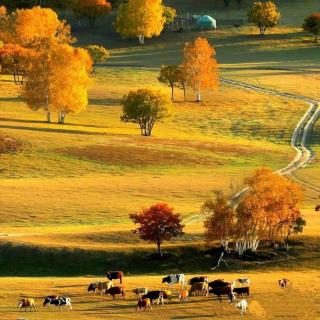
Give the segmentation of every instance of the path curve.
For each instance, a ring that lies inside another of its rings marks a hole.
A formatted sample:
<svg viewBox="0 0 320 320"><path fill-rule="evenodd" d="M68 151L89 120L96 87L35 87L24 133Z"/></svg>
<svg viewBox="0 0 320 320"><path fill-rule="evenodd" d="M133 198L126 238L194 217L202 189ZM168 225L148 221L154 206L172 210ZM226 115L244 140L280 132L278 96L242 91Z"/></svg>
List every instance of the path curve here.
<svg viewBox="0 0 320 320"><path fill-rule="evenodd" d="M311 134L316 123L320 116L320 109L318 101L312 99L307 97L292 94L271 89L264 88L237 81L226 79L221 79L222 83L232 86L264 93L295 100L302 101L308 104L309 107L296 126L292 135L291 142L292 148L296 150L296 157L285 167L276 171L276 173L283 176L290 175L300 168L307 166L314 157L314 153L308 143ZM195 214L182 221L186 226L194 223L203 221L209 214ZM231 197L231 201L235 201L248 190L248 186ZM313 192L314 188L312 188Z"/></svg>

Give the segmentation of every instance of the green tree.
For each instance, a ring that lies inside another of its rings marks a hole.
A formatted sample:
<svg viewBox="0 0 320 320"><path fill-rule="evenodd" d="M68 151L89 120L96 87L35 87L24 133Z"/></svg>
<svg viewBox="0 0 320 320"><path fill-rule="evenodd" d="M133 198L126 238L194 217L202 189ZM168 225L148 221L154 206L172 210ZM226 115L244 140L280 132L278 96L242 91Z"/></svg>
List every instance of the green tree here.
<svg viewBox="0 0 320 320"><path fill-rule="evenodd" d="M320 33L320 13L314 13L312 14L306 18L305 17L305 21L302 27L304 31L308 32L314 35L315 42L318 42L318 40Z"/></svg>
<svg viewBox="0 0 320 320"><path fill-rule="evenodd" d="M248 20L251 24L252 23L258 27L260 31L260 35L264 35L266 31L267 28L272 28L276 26L278 22L281 17L281 15L277 8L277 7L273 2L269 1L267 2L254 2L252 8L248 13Z"/></svg>
<svg viewBox="0 0 320 320"><path fill-rule="evenodd" d="M104 63L109 57L109 51L105 48L103 46L95 45L90 45L85 48L88 52L92 60L94 66L99 63Z"/></svg>
<svg viewBox="0 0 320 320"><path fill-rule="evenodd" d="M162 65L158 79L158 81L165 84L171 88L171 100L174 100L174 88L179 79L179 67L176 65Z"/></svg>
<svg viewBox="0 0 320 320"><path fill-rule="evenodd" d="M169 99L161 91L157 91L148 89L138 89L140 90L128 92L130 93L125 96L122 102L123 112L121 119L123 122L127 122L138 123L140 127L141 133L144 136L151 136L152 130L154 126L155 122L163 119L172 115L172 105Z"/></svg>

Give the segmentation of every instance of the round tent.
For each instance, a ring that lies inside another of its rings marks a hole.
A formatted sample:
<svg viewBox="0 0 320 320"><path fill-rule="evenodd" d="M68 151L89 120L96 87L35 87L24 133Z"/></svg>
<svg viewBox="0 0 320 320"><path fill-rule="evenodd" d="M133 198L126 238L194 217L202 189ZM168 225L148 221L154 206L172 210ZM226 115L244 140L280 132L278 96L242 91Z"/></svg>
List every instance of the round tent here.
<svg viewBox="0 0 320 320"><path fill-rule="evenodd" d="M216 20L210 16L206 15L205 15L201 17L197 20L197 26L203 29L216 29Z"/></svg>

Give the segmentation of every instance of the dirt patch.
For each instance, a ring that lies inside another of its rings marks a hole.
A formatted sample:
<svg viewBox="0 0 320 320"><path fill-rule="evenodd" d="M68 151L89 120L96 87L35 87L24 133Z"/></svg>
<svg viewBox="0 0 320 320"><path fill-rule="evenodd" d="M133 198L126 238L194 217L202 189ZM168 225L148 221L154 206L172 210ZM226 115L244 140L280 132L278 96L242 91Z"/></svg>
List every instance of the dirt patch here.
<svg viewBox="0 0 320 320"><path fill-rule="evenodd" d="M80 148L75 147L61 150L58 151L66 155L76 157L80 159L97 161L107 163L111 165L120 165L132 167L143 166L162 166L185 165L195 166L196 165L215 166L225 164L220 161L209 156L204 157L201 155L198 156L190 153L173 150L163 150L144 146L112 145L93 145Z"/></svg>

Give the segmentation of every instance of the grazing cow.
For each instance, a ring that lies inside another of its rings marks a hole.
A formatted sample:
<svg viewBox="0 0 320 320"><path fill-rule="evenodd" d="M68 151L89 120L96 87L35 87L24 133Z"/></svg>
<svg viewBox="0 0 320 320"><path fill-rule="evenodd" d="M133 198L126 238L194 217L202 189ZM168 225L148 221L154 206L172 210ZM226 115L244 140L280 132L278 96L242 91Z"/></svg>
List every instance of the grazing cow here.
<svg viewBox="0 0 320 320"><path fill-rule="evenodd" d="M225 282L224 280L217 280L213 281L208 284L211 289L210 288L209 292L212 293L217 296L220 302L222 302L222 296L226 295L230 301L231 302L233 302L234 298L234 296L233 291L234 287L232 283Z"/></svg>
<svg viewBox="0 0 320 320"><path fill-rule="evenodd" d="M153 290L155 291L151 291L146 294L142 296L142 299L150 299L151 304L155 304L153 303L158 302L158 305L161 301L161 304L164 304L163 298L163 294L162 290Z"/></svg>
<svg viewBox="0 0 320 320"><path fill-rule="evenodd" d="M44 308L47 304L48 305L50 306L50 302L53 300L57 299L60 297L57 295L49 295L51 296L46 296L43 303Z"/></svg>
<svg viewBox="0 0 320 320"><path fill-rule="evenodd" d="M23 308L24 308L26 313L27 307L31 308L30 309L31 312L33 308L35 312L36 311L35 304L35 302L33 298L24 298L19 301L18 306L21 312L22 307Z"/></svg>
<svg viewBox="0 0 320 320"><path fill-rule="evenodd" d="M189 293L190 292L186 289L182 289L181 291L180 289L179 296L180 303L186 303L188 299Z"/></svg>
<svg viewBox="0 0 320 320"><path fill-rule="evenodd" d="M149 298L144 298L146 299L139 299L136 309L136 311L141 311L143 308L143 311L147 311L145 310L148 309L152 310L151 302Z"/></svg>
<svg viewBox="0 0 320 320"><path fill-rule="evenodd" d="M185 275L183 274L170 274L169 276L165 277L162 279L162 283L167 283L169 287L172 287L175 283L182 284L183 287L185 284Z"/></svg>
<svg viewBox="0 0 320 320"><path fill-rule="evenodd" d="M245 285L249 286L251 281L250 280L249 278L238 278L240 279L236 279L236 281L243 285Z"/></svg>
<svg viewBox="0 0 320 320"><path fill-rule="evenodd" d="M114 286L112 281L108 281L102 282L104 281L99 281L97 282L91 283L88 288L88 292L92 291L96 292L100 292L101 295L107 290Z"/></svg>
<svg viewBox="0 0 320 320"><path fill-rule="evenodd" d="M318 212L320 211L320 205L318 205L315 207L315 211Z"/></svg>
<svg viewBox="0 0 320 320"><path fill-rule="evenodd" d="M245 294L249 299L250 297L250 287L238 287L233 289L233 293L236 293L239 298L239 296L243 297Z"/></svg>
<svg viewBox="0 0 320 320"><path fill-rule="evenodd" d="M278 281L279 287L282 288L286 288L289 284L289 280L284 278L279 280Z"/></svg>
<svg viewBox="0 0 320 320"><path fill-rule="evenodd" d="M144 295L148 293L148 288L134 288L136 289L132 289L132 292L140 297L142 295Z"/></svg>
<svg viewBox="0 0 320 320"><path fill-rule="evenodd" d="M123 286L114 286L116 287L112 287L105 291L105 294L110 294L114 300L115 298L116 295L121 295L121 298L124 299L125 299L126 295L125 287Z"/></svg>
<svg viewBox="0 0 320 320"><path fill-rule="evenodd" d="M235 307L239 309L241 313L241 316L243 316L243 313L247 311L248 305L247 301L243 299L242 300L236 303L235 306Z"/></svg>
<svg viewBox="0 0 320 320"><path fill-rule="evenodd" d="M48 302L49 306L54 305L52 306L60 307L61 312L62 311L64 307L69 308L70 312L72 309L71 299L68 297L59 297L57 298L52 300Z"/></svg>
<svg viewBox="0 0 320 320"><path fill-rule="evenodd" d="M121 280L120 281L120 284L122 284L122 281L124 274L122 271L110 271L106 273L106 277L111 281L117 279Z"/></svg>
<svg viewBox="0 0 320 320"><path fill-rule="evenodd" d="M195 283L204 282L208 282L208 277L206 276L198 276L200 277L195 277L191 278L188 282L189 285L193 285Z"/></svg>
<svg viewBox="0 0 320 320"><path fill-rule="evenodd" d="M203 296L207 296L209 293L209 286L207 282L196 282L198 283L193 283L191 287L189 292L190 296L194 295Z"/></svg>

